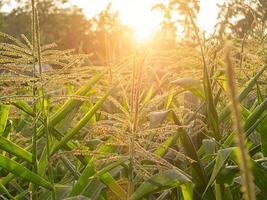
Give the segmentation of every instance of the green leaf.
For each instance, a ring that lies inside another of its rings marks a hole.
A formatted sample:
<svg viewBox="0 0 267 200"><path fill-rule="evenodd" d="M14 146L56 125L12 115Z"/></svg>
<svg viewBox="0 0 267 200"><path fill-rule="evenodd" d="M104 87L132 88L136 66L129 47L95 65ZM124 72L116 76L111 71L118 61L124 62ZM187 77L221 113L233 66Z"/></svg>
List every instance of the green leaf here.
<svg viewBox="0 0 267 200"><path fill-rule="evenodd" d="M241 103L247 96L253 88L257 82L257 81L264 71L266 70L267 66L266 64L248 83L247 86L242 90L243 91L239 94L238 99ZM230 114L230 105L227 105L221 112L219 116L219 123L223 122Z"/></svg>
<svg viewBox="0 0 267 200"><path fill-rule="evenodd" d="M86 187L83 191L82 193L87 196L91 198L93 200L97 200L102 190L106 187L105 184L109 187L111 191L112 191L117 195L119 195L123 197L124 193L124 192L116 182L114 183L113 175L114 177L118 175L121 171L121 167L119 168L118 166L125 162L128 159L121 159L106 166L101 169L93 174L93 176L87 178L90 180L90 183L86 185ZM105 148L101 149L99 149L99 152L104 153L108 153L113 152L113 149ZM109 182L114 184L108 184ZM119 191L119 193L117 192L115 191Z"/></svg>
<svg viewBox="0 0 267 200"><path fill-rule="evenodd" d="M262 152L265 158L266 156L267 158L267 133L266 135L267 131L267 115L265 115L263 119L260 123L258 127L258 129L257 129L260 134L261 140L261 146Z"/></svg>
<svg viewBox="0 0 267 200"><path fill-rule="evenodd" d="M68 99L63 106L58 109L56 113L49 119L49 123L53 125L57 124L59 122L63 119L64 119L67 114L76 107L80 107L83 102L79 101L80 100ZM75 93L75 95L82 96L87 94L90 90L93 84L94 84L104 76L108 71L109 70L105 70L105 71L97 75L92 78Z"/></svg>
<svg viewBox="0 0 267 200"><path fill-rule="evenodd" d="M132 195L129 200L138 200L142 199L146 196L154 192L172 188L181 186L182 185L187 183L191 183L191 180L184 174L176 170L172 169L173 170L167 170L152 177L140 185L137 189Z"/></svg>
<svg viewBox="0 0 267 200"><path fill-rule="evenodd" d="M264 116L264 113L266 109L266 102L264 101L251 113L246 109L243 106L242 109L242 113L245 118L246 118L244 126L244 130L246 134L246 138L247 137L256 129L260 134L261 138L261 142L263 146L262 149L264 153L267 145L267 143L265 139L267 138L265 133L266 133L267 128L266 121L267 121L266 114ZM233 132L225 139L224 143L224 147L229 146L233 143L235 136L235 132Z"/></svg>
<svg viewBox="0 0 267 200"><path fill-rule="evenodd" d="M214 154L216 149L216 144L214 140L210 139L204 139L202 142L206 155Z"/></svg>
<svg viewBox="0 0 267 200"><path fill-rule="evenodd" d="M235 165L236 166L224 166L219 173L216 178L216 182L223 184L226 184L231 185L233 181L233 180L235 177L239 172L239 167Z"/></svg>
<svg viewBox="0 0 267 200"><path fill-rule="evenodd" d="M168 111L151 112L149 116L150 123L150 127L152 128L156 128L157 127L167 118L169 114L173 114L173 111L171 110L166 110ZM166 153L169 147L175 144L179 136L176 132L175 134L171 136L160 145L154 152L154 154L159 155L157 156L163 157Z"/></svg>
<svg viewBox="0 0 267 200"><path fill-rule="evenodd" d="M267 186L266 188L267 182L267 171L266 167L263 166L255 161L251 159L251 169L253 173L254 179L254 181L257 186L261 191L261 192L265 194L266 197L267 195Z"/></svg>
<svg viewBox="0 0 267 200"><path fill-rule="evenodd" d="M69 195L70 196L74 196L80 194L84 188L85 188L87 184L85 184L89 181L88 178L94 175L95 171L94 170L93 160L89 161L83 172L78 180L73 187Z"/></svg>
<svg viewBox="0 0 267 200"><path fill-rule="evenodd" d="M154 91L154 89L153 84L148 91L146 95L143 99L142 102L142 106L146 105L151 99L153 95Z"/></svg>
<svg viewBox="0 0 267 200"><path fill-rule="evenodd" d="M227 148L225 149L219 150L217 153L215 164L215 165L212 172L211 177L209 181L203 194L203 196L214 181L222 168L223 168L226 161L229 157L231 153L232 149L233 148Z"/></svg>
<svg viewBox="0 0 267 200"><path fill-rule="evenodd" d="M244 129L247 130L248 130L250 126L251 127L264 112L266 112L267 108L267 97L261 104L254 109L252 113L250 113L250 114L246 120L244 125Z"/></svg>
<svg viewBox="0 0 267 200"><path fill-rule="evenodd" d="M154 152L155 155L162 157L166 154L167 151L170 146L174 145L179 137L179 136L177 133L171 136L161 144L160 145Z"/></svg>
<svg viewBox="0 0 267 200"><path fill-rule="evenodd" d="M183 199L186 200L193 200L193 184L191 183L186 183L182 185L181 186L182 193L183 195Z"/></svg>
<svg viewBox="0 0 267 200"><path fill-rule="evenodd" d="M6 187L2 184L0 182L0 190L7 195L8 198L14 200L15 199L10 193Z"/></svg>
<svg viewBox="0 0 267 200"><path fill-rule="evenodd" d="M111 170L117 167L123 163L127 160L129 159L122 159L120 160L119 160L108 165L104 167L100 170L95 173L93 177L94 178L100 177Z"/></svg>
<svg viewBox="0 0 267 200"><path fill-rule="evenodd" d="M31 153L25 150L9 140L1 136L0 137L0 149L4 150L5 151L18 157L19 158L31 163L32 163L32 157Z"/></svg>
<svg viewBox="0 0 267 200"><path fill-rule="evenodd" d="M8 117L10 106L8 105L1 105L0 103L0 136L2 136L5 130L6 125Z"/></svg>
<svg viewBox="0 0 267 200"><path fill-rule="evenodd" d="M245 122L244 128L247 130L255 124L258 124L259 125L253 128L256 129L260 134L261 140L261 144L262 152L265 157L267 156L267 119L266 115L267 105L267 97L263 102L254 109L252 113L250 113ZM260 123L257 123L257 121L257 120L261 118L262 114L263 116L265 113L265 116Z"/></svg>
<svg viewBox="0 0 267 200"><path fill-rule="evenodd" d="M21 110L31 116L34 116L34 114L30 105L28 105L25 101L19 100L20 101L13 102L12 105L13 105Z"/></svg>
<svg viewBox="0 0 267 200"><path fill-rule="evenodd" d="M91 199L86 197L82 195L78 195L78 196L66 198L62 200L91 200Z"/></svg>
<svg viewBox="0 0 267 200"><path fill-rule="evenodd" d="M126 200L127 199L127 195L125 191L120 187L116 181L109 173L106 173L101 176L101 181L107 186L108 186L111 191L115 194L116 194L118 198L122 200Z"/></svg>
<svg viewBox="0 0 267 200"><path fill-rule="evenodd" d="M221 137L219 127L218 116L217 111L215 106L215 102L213 97L213 93L211 85L209 76L208 71L205 64L204 65L203 84L205 95L207 111L208 120L210 128L212 129L214 138L218 141L219 139L220 141Z"/></svg>
<svg viewBox="0 0 267 200"><path fill-rule="evenodd" d="M198 194L202 194L204 191L207 183L206 179L205 172L202 165L197 153L196 149L190 137L186 131L183 128L181 123L175 114L173 112L173 119L175 123L175 124L179 126L177 131L180 137L183 148L184 148L185 154L187 156L194 161L192 163L191 165L192 169L192 178L195 184L195 190L196 190ZM215 195L211 192L213 191L208 190L207 196L208 194L209 198L213 198L214 196Z"/></svg>
<svg viewBox="0 0 267 200"><path fill-rule="evenodd" d="M168 196L169 191L165 191L155 200L162 200L166 199L167 194Z"/></svg>
<svg viewBox="0 0 267 200"><path fill-rule="evenodd" d="M195 95L199 97L204 100L205 98L204 90L201 84L202 83L198 81L190 78L182 78L171 82L172 84L177 85L178 85L186 90L190 91Z"/></svg>
<svg viewBox="0 0 267 200"><path fill-rule="evenodd" d="M152 112L149 114L150 128L155 128L161 125L161 124L167 117L172 111L170 110L165 111L153 112Z"/></svg>
<svg viewBox="0 0 267 200"><path fill-rule="evenodd" d="M26 194L30 192L26 190L22 192L15 197L16 200L21 200L25 199L25 196L28 195Z"/></svg>
<svg viewBox="0 0 267 200"><path fill-rule="evenodd" d="M255 161L249 157L250 167L251 165L251 170L253 174L254 178L254 182L261 190L263 192L267 195L267 187L266 189L267 181L267 169L260 164ZM232 160L236 163L238 163L238 158L237 160L238 154L238 149L235 147L233 147L230 156L231 160Z"/></svg>
<svg viewBox="0 0 267 200"><path fill-rule="evenodd" d="M168 90L168 94L166 102L165 108L167 111L170 107L173 100L174 94L174 88L172 88Z"/></svg>
<svg viewBox="0 0 267 200"><path fill-rule="evenodd" d="M1 167L15 175L23 179L35 184L43 187L50 190L53 190L53 186L47 181L38 175L34 173L28 169L24 167L20 164L12 160L1 155L0 156L0 167Z"/></svg>
<svg viewBox="0 0 267 200"><path fill-rule="evenodd" d="M83 194L87 196L93 200L98 200L101 193L104 188L106 188L105 184L104 184L100 181L96 179L91 180L90 182L84 191Z"/></svg>
<svg viewBox="0 0 267 200"><path fill-rule="evenodd" d="M51 151L51 154L53 154L65 145L66 145L68 141L72 139L75 135L79 133L79 132L88 122L91 118L104 102L110 94L112 92L112 88L108 93L97 102L84 116L71 131L66 134L57 144L56 143L54 147Z"/></svg>

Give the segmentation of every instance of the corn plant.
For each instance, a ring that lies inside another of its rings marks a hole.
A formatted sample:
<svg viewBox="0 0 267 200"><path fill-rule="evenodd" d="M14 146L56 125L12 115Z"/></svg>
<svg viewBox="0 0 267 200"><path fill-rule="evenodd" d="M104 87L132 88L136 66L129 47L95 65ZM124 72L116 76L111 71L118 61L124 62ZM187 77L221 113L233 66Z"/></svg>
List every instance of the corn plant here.
<svg viewBox="0 0 267 200"><path fill-rule="evenodd" d="M32 0L32 37L31 41L23 34L20 40L1 32L0 55L1 76L0 81L0 191L2 199L80 199L103 200L118 199L122 200L201 199L265 199L267 194L267 170L266 165L267 145L267 128L266 69L265 50L260 47L262 40L258 41L260 53L254 53L249 41L245 46L247 53L242 53L242 63L237 55L240 50L239 41L232 40L232 54L221 44L214 43L212 39L208 41L202 38L188 7L187 12L197 40L195 48L183 43L180 49L164 52L147 48L141 49L117 63L107 66L84 65L88 55L77 54L72 50L56 50L56 44L40 45L40 25L38 19L38 12L34 0ZM241 70L239 78L235 77L233 71ZM245 74L244 68L254 69ZM257 38L248 38L256 43Z"/></svg>

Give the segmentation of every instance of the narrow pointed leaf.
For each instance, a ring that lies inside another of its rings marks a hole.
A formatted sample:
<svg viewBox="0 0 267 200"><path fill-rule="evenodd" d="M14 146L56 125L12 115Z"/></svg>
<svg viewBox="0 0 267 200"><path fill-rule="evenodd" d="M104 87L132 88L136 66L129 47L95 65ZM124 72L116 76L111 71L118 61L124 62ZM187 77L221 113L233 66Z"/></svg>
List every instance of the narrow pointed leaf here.
<svg viewBox="0 0 267 200"><path fill-rule="evenodd" d="M110 94L112 92L112 88L108 93L97 102L84 116L71 131L66 134L54 147L51 152L51 154L53 154L65 145L66 145L68 141L72 139L75 135L79 133L79 132L88 122L95 113L104 102Z"/></svg>
<svg viewBox="0 0 267 200"><path fill-rule="evenodd" d="M93 161L91 161L93 160L89 161L83 172L78 180L73 187L69 195L70 196L74 196L79 195L86 186L88 184L85 184L89 181L88 178L94 175L94 170Z"/></svg>
<svg viewBox="0 0 267 200"><path fill-rule="evenodd" d="M215 162L215 166L214 166L211 177L208 183L204 193L204 195L207 190L213 183L220 171L223 167L226 161L230 155L232 150L232 148L226 148L228 149L223 149L218 151L217 154Z"/></svg>
<svg viewBox="0 0 267 200"><path fill-rule="evenodd" d="M204 90L201 84L202 83L198 81L191 78L182 78L177 80L176 80L172 82L173 83L171 84L178 85L186 90L190 91L195 95L199 97L204 100L205 98Z"/></svg>
<svg viewBox="0 0 267 200"><path fill-rule="evenodd" d="M50 123L53 125L57 124L62 118L63 120L66 114L67 114L73 109L78 106L79 107L83 103L78 100L68 99L65 103L50 119ZM92 86L94 84L99 80L106 74L108 70L105 70L105 71L97 75L92 78L82 87L74 94L77 95L81 95L79 96L85 95L88 93Z"/></svg>
<svg viewBox="0 0 267 200"><path fill-rule="evenodd" d="M121 188L114 178L108 173L106 173L101 176L101 180L105 185L109 187L109 188L113 193L117 195L118 199L122 200L126 200L127 199L127 195L125 191Z"/></svg>
<svg viewBox="0 0 267 200"><path fill-rule="evenodd" d="M47 181L38 175L34 173L28 169L24 167L20 164L1 155L0 156L0 167L1 167L10 172L18 177L19 177L30 182L43 187L49 190L53 190L53 186Z"/></svg>
<svg viewBox="0 0 267 200"><path fill-rule="evenodd" d="M161 124L167 117L172 111L170 110L166 110L168 111L161 111L155 112L151 112L149 115L150 126L151 128L155 128L161 125Z"/></svg>
<svg viewBox="0 0 267 200"><path fill-rule="evenodd" d="M267 68L267 65L265 65L248 83L247 86L242 90L243 91L239 94L238 99L241 103L247 96L256 84L259 78ZM219 123L223 122L230 114L230 105L227 105L221 112L219 116Z"/></svg>
<svg viewBox="0 0 267 200"><path fill-rule="evenodd" d="M19 158L31 163L32 161L32 157L31 153L25 150L9 140L1 136L0 137L0 149L4 150L5 151L18 157Z"/></svg>
<svg viewBox="0 0 267 200"><path fill-rule="evenodd" d="M209 125L213 133L214 138L218 141L221 137L219 128L218 115L215 105L214 96L213 98L213 93L211 85L209 76L208 71L205 65L204 64L204 69L203 84L205 95L207 111L207 113Z"/></svg>
<svg viewBox="0 0 267 200"><path fill-rule="evenodd" d="M8 117L10 106L8 105L1 105L0 103L0 135L1 137L5 129Z"/></svg>
<svg viewBox="0 0 267 200"><path fill-rule="evenodd" d="M172 188L174 187L178 187L184 184L189 183L192 181L186 176L180 172L176 170L172 169L174 170L167 170L152 177L140 185L130 198L130 200L140 200L144 198L146 196L154 192Z"/></svg>

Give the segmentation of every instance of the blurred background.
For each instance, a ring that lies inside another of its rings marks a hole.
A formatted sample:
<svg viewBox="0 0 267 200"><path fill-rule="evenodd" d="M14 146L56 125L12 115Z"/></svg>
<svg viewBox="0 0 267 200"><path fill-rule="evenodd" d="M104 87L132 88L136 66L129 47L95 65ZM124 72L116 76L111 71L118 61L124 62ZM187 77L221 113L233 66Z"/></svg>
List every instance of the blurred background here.
<svg viewBox="0 0 267 200"><path fill-rule="evenodd" d="M96 1L90 0L39 0L37 5L39 13L39 18L41 26L41 43L48 43L55 42L59 49L74 49L78 52L88 54L91 62L95 64L105 64L111 61L120 60L132 52L139 46L148 46L153 48L162 50L167 49L175 49L180 45L185 43L194 46L195 37L189 22L189 15L183 6L183 0L152 0L138 0L134 1L126 0L100 0ZM197 26L202 31L206 38L216 39L217 42L229 37L236 37L243 38L246 34L256 32L260 29L266 32L265 26L267 18L267 0L251 0L247 1L233 0L189 0L189 4L192 9L191 16L198 22ZM30 1L26 0L1 0L0 5L0 31L18 37L22 34L29 38L31 30L29 25L30 21Z"/></svg>

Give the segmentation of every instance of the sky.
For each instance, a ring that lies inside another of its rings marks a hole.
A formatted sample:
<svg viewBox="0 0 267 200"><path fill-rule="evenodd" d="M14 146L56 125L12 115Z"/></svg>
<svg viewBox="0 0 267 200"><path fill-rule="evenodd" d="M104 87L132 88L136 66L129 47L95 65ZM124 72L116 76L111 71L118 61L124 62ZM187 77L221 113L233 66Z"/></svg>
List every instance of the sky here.
<svg viewBox="0 0 267 200"><path fill-rule="evenodd" d="M112 4L112 9L120 12L120 17L122 22L130 26L134 29L137 39L143 40L147 37L151 36L154 30L156 30L160 22L162 16L159 11L151 11L151 7L156 4L160 2L166 3L170 0L69 0L69 5L76 5L82 8L88 19L105 9L109 2L113 3ZM219 9L217 6L218 2L220 4L227 0L200 0L200 12L198 18L198 24L200 28L208 33L212 33L216 20ZM11 9L10 5L9 8L7 6L6 10Z"/></svg>
<svg viewBox="0 0 267 200"><path fill-rule="evenodd" d="M136 31L137 36L139 35L141 37L150 32L157 27L160 21L161 17L160 12L156 11L151 12L151 7L155 4L159 2L167 3L169 0L70 0L70 4L79 6L79 7L83 8L85 14L89 18L100 12L104 8L111 2L112 4L112 8L119 11L122 22L127 24L133 27ZM217 16L219 9L217 6L218 2L220 4L226 0L200 0L200 12L198 18L198 23L201 29L207 33L211 33L214 25L215 25Z"/></svg>

